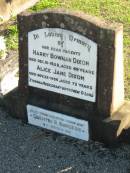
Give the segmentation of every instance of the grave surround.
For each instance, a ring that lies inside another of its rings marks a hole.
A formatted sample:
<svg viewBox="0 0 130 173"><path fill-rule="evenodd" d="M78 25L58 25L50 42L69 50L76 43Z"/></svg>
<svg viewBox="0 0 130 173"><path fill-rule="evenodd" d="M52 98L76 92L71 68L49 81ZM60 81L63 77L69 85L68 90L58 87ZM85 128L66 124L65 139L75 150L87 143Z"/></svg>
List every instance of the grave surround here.
<svg viewBox="0 0 130 173"><path fill-rule="evenodd" d="M9 51L11 52L7 55L5 59L0 59L0 99L6 94L10 92L10 91L18 86L18 79L17 75L18 71L18 63L17 52L11 51Z"/></svg>
<svg viewBox="0 0 130 173"><path fill-rule="evenodd" d="M48 110L63 114L80 119L88 121L90 126L90 138L96 140L106 142L110 142L116 140L116 134L121 120L112 121L108 123L105 119L107 118L109 119L124 103L124 94L123 71L123 59L122 50L123 28L122 24L112 23L101 20L100 21L97 17L93 17L80 12L71 12L66 10L60 9L55 9L53 10L45 10L42 12L36 13L32 13L24 12L18 15L19 43L19 84L17 98L18 96L16 107L15 106L16 117L28 120L27 119L27 105L32 105ZM59 29L72 32L92 41L97 45L97 53L96 57L97 61L96 70L96 87L95 100L91 101L86 99L78 98L68 95L61 93L39 88L38 87L30 86L28 82L29 76L29 64L28 57L29 53L28 40L29 39L28 35L33 31L37 31L40 29L45 29L48 28Z"/></svg>

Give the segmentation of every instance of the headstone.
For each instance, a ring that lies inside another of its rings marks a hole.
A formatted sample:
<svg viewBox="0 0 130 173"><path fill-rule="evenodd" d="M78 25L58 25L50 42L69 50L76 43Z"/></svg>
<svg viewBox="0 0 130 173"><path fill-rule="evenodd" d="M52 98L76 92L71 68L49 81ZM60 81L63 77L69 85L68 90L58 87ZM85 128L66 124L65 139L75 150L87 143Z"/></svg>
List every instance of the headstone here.
<svg viewBox="0 0 130 173"><path fill-rule="evenodd" d="M29 123L35 125L84 140L93 139L107 142L116 140L116 135L119 125L119 121L113 122L105 121L124 104L123 64L123 57L122 53L123 41L123 28L121 24L105 22L96 18L83 13L71 12L55 9L57 10L47 10L37 13L30 13L24 12L18 16L19 42L19 100L17 103L17 117L27 119Z"/></svg>

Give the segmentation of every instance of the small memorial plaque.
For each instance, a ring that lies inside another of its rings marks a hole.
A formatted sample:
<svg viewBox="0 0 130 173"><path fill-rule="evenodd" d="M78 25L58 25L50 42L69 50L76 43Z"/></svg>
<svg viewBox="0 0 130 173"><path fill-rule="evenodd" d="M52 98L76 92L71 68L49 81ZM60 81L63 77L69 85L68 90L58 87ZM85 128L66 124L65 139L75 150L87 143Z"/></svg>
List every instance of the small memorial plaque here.
<svg viewBox="0 0 130 173"><path fill-rule="evenodd" d="M28 82L30 86L62 94L92 102L96 102L96 90L97 56L97 45L96 43L77 33L70 31L58 28L43 28L45 29L40 29L32 31L28 33Z"/></svg>
<svg viewBox="0 0 130 173"><path fill-rule="evenodd" d="M28 120L29 124L35 125L50 130L57 132L80 139L87 141L89 140L88 122L89 121L82 120L69 116L59 113L43 109L35 106L29 105L27 105L27 110Z"/></svg>

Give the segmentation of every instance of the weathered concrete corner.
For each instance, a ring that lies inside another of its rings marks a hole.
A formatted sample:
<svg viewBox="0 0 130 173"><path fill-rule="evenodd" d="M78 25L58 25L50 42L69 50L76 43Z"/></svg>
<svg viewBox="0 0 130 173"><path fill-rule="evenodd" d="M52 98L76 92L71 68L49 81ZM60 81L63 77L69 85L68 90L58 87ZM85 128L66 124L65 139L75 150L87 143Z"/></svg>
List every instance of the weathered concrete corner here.
<svg viewBox="0 0 130 173"><path fill-rule="evenodd" d="M0 59L0 95L4 95L11 91L13 89L18 86L18 76L16 76L18 72L18 60L17 53L13 51L11 52L10 52L8 56L4 59Z"/></svg>
<svg viewBox="0 0 130 173"><path fill-rule="evenodd" d="M117 132L117 136L120 136L122 134L123 130L130 130L130 101L125 101L121 108L117 111L114 113L113 114L111 117L112 120L120 120L121 122Z"/></svg>
<svg viewBox="0 0 130 173"><path fill-rule="evenodd" d="M19 13L32 6L37 2L39 1L37 0L11 0L5 1L7 0L1 0L0 3L0 24L8 20L13 16L18 14Z"/></svg>

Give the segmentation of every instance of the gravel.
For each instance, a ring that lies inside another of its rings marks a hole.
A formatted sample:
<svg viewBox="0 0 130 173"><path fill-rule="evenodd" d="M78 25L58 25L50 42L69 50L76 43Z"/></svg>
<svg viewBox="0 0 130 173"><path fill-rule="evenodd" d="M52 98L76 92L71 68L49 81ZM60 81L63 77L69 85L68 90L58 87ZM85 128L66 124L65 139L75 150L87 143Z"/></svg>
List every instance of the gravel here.
<svg viewBox="0 0 130 173"><path fill-rule="evenodd" d="M12 119L6 111L1 108L0 111L0 173L130 173L130 145L126 144L121 144L116 148L106 148L103 144L96 142L90 141L86 142L72 138L62 135L58 135L45 130L42 130L36 127L27 124L23 124L20 120Z"/></svg>

